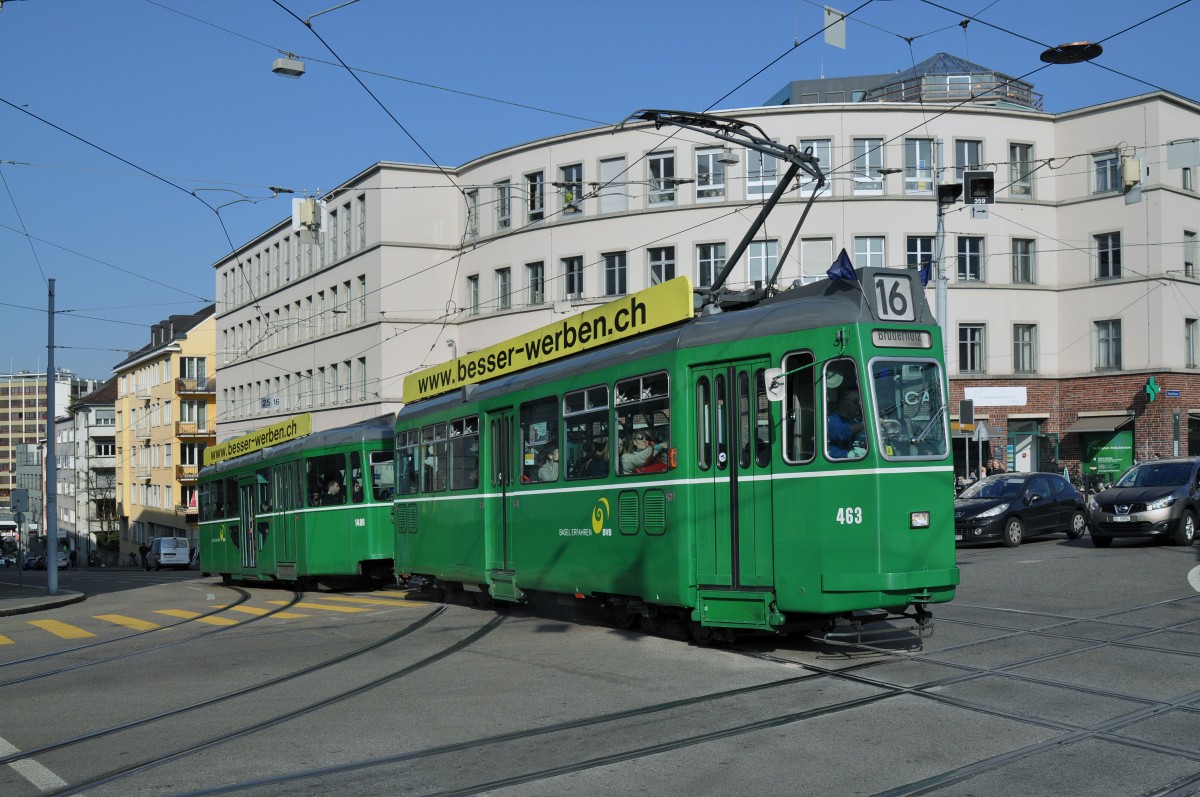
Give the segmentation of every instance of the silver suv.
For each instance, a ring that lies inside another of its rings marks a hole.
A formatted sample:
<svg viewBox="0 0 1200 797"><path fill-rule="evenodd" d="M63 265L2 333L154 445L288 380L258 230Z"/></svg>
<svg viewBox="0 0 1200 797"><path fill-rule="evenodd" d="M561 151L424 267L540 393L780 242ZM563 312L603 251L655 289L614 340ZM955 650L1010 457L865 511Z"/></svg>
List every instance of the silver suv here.
<svg viewBox="0 0 1200 797"><path fill-rule="evenodd" d="M1195 541L1197 517L1200 512L1200 457L1148 461L1132 467L1110 488L1093 495L1089 500L1091 540L1096 547L1109 547L1114 537L1168 537L1176 545L1190 546Z"/></svg>

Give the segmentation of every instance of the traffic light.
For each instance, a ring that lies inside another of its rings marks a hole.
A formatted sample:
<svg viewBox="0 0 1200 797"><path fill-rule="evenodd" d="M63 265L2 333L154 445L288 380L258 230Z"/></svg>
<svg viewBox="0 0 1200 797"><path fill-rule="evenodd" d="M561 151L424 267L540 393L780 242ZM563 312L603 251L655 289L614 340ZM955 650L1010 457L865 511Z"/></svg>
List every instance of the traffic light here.
<svg viewBox="0 0 1200 797"><path fill-rule="evenodd" d="M995 188L994 173L989 171L966 171L963 176L964 190L964 202L969 205L987 205L994 204L994 192Z"/></svg>

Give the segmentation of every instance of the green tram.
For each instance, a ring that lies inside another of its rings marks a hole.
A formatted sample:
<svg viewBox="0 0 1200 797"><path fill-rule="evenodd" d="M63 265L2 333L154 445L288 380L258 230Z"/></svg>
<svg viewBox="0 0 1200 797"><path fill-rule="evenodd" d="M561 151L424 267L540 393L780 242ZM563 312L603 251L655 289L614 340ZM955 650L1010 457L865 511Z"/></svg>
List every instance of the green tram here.
<svg viewBox="0 0 1200 797"><path fill-rule="evenodd" d="M941 336L914 269L863 268L833 279L724 304L725 311L692 313L692 286L683 276L566 321L406 378L404 407L396 416L395 556L398 573L449 593L472 592L478 600L521 602L542 594L601 602L620 626L684 624L697 640L729 637L737 630L823 632L831 641L868 635L867 622L890 619L921 631L931 628L929 604L952 600L959 577L955 557L951 457ZM614 342L608 332L624 318L655 317L655 303L664 290L687 298L679 320ZM529 357L539 347L560 356L538 364ZM585 337L594 345L572 354L567 344Z"/></svg>
<svg viewBox="0 0 1200 797"><path fill-rule="evenodd" d="M200 473L200 565L202 572L219 574L226 583L235 580L294 583L305 587L319 581L334 584L380 584L395 580L391 523L395 416L391 414L358 424L309 434L312 416L301 416L205 451L206 466ZM258 449L225 460L218 457L249 448ZM293 438L275 445L261 445L289 437Z"/></svg>

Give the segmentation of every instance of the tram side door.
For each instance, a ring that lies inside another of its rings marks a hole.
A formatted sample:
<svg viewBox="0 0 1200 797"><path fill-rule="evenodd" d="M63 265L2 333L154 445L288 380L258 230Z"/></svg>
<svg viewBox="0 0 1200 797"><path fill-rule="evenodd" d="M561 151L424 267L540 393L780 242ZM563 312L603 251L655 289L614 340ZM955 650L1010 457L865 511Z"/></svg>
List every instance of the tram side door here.
<svg viewBox="0 0 1200 797"><path fill-rule="evenodd" d="M510 492L517 468L515 428L515 415L511 407L486 414L486 431L485 446L487 454L484 461L485 469L482 475L486 489L483 509L485 534L485 559L488 572L511 572L513 568L510 547L511 502Z"/></svg>
<svg viewBox="0 0 1200 797"><path fill-rule="evenodd" d="M243 569L257 568L257 548L255 542L255 517L258 495L258 485L253 476L250 480L239 483L240 543Z"/></svg>
<svg viewBox="0 0 1200 797"><path fill-rule="evenodd" d="M701 476L695 492L694 523L696 531L697 585L738 589L767 588L773 584L772 454L776 441L762 379L769 362L766 358L693 368L691 380L696 409L695 424L697 459Z"/></svg>

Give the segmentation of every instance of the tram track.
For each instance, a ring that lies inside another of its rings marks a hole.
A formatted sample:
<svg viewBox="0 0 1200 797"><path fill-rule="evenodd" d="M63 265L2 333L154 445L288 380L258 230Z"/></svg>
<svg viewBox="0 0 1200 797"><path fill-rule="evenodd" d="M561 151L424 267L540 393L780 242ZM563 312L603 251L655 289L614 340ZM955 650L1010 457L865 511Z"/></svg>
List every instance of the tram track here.
<svg viewBox="0 0 1200 797"><path fill-rule="evenodd" d="M153 722L181 715L247 695L332 667L383 647L402 638L423 627L445 611L445 607L438 607L393 634L334 657L253 685L134 720L14 753L0 757L0 767L22 759L31 758L50 752L144 726Z"/></svg>
<svg viewBox="0 0 1200 797"><path fill-rule="evenodd" d="M240 622L235 626L223 626L215 628L207 628L201 633L194 636L148 647L84 663L41 672L0 682L0 689L11 686L126 659L205 639L235 627L243 627L286 611L302 600L305 593L294 590L291 600L286 604ZM201 623L205 620L247 602L252 597L249 592L237 587L225 587L241 595L237 601L187 619L153 628L70 648L58 650L19 660L0 664L0 670L15 665L33 663L70 655L160 632L177 629L190 623Z"/></svg>
<svg viewBox="0 0 1200 797"><path fill-rule="evenodd" d="M1196 750L1121 736L1120 729L1172 710L1187 710L1200 718L1200 711L1187 705L1200 699L1200 690L1171 700L1150 699L1116 691L1081 686L1011 671L1072 654L1111 647L1132 646L1128 640L1175 629L1175 625L1156 629L1145 629L1124 639L1099 641L1066 637L1073 640L1090 642L1086 647L1031 657L992 668L944 662L933 656L882 650L896 658L921 661L966 671L958 675L909 686L894 685L869 677L870 670L889 663L892 659L868 661L837 670L758 654L738 654L807 668L809 672L796 677L523 730L477 738L451 744L185 792L186 797L225 794L380 767L414 763L437 756L466 752L612 723L634 720L699 704L808 681L847 680L882 691L874 694L802 711L792 712L526 772L452 789L430 792L439 796L478 794L581 772L850 711L902 696L911 696L960 709L1048 729L1056 734L1046 740L977 761L926 779L879 792L876 797L926 794L1047 751L1092 739L1097 739L1200 762L1200 754ZM1015 681L1083 692L1091 695L1140 704L1137 708L1094 724L1080 725L937 693L932 690L989 676L1010 678ZM1162 797L1194 793L1199 776L1177 780ZM1038 635L1041 629L1013 629L1012 636ZM956 650L982 644L978 641L938 651ZM1086 622L1094 618L1063 618L1064 623ZM1125 613L1170 602L1159 602L1121 611ZM1174 654L1196 656L1185 651L1170 650Z"/></svg>

